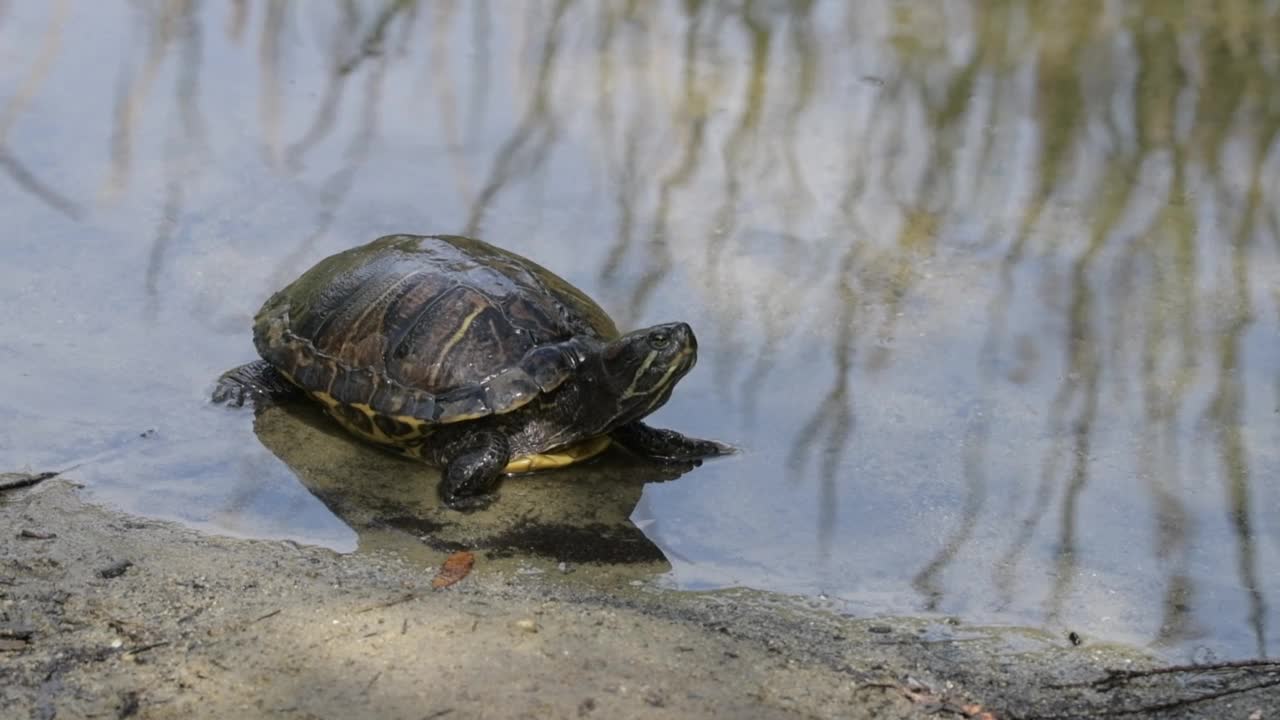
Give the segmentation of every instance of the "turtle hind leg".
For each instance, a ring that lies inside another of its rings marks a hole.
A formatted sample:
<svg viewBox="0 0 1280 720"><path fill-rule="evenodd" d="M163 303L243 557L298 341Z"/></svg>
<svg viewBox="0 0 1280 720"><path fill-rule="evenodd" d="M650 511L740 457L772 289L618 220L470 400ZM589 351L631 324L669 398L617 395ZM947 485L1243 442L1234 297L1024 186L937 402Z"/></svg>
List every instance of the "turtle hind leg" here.
<svg viewBox="0 0 1280 720"><path fill-rule="evenodd" d="M243 406L247 400L253 406L260 407L273 402L285 400L297 395L300 391L276 369L264 360L258 360L234 368L222 374L217 381L211 397L213 402L238 407Z"/></svg>
<svg viewBox="0 0 1280 720"><path fill-rule="evenodd" d="M737 453L734 447L719 442L689 437L671 430L656 428L647 425L642 422L636 421L617 428L610 434L613 440L634 453L659 460L681 462L695 461L705 458Z"/></svg>

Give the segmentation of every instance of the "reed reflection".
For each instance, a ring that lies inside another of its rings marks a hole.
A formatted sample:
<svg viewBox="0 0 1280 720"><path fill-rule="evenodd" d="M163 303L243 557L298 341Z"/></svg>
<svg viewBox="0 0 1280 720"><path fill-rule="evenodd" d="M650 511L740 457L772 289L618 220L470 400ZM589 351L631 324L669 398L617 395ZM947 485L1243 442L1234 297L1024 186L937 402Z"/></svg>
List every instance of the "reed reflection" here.
<svg viewBox="0 0 1280 720"><path fill-rule="evenodd" d="M53 63L60 52L65 27L70 9L68 0L60 0L53 4L52 15L41 37L38 48L30 65L22 70L15 92L0 104L0 167L16 187L36 198L50 208L72 219L79 219L84 213L79 204L44 180L14 153L7 142L8 135L16 122L27 112L31 102L44 84ZM0 24L9 8L4 4L0 4Z"/></svg>

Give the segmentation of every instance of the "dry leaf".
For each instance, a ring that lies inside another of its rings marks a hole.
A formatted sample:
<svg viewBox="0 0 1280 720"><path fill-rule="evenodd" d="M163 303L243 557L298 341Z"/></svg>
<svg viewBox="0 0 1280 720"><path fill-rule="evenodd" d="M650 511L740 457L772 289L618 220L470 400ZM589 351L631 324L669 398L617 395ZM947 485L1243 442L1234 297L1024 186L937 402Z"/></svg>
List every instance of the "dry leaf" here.
<svg viewBox="0 0 1280 720"><path fill-rule="evenodd" d="M464 579L472 569L475 559L474 554L468 551L459 551L449 556L445 561L432 581L432 587L438 589L448 587Z"/></svg>

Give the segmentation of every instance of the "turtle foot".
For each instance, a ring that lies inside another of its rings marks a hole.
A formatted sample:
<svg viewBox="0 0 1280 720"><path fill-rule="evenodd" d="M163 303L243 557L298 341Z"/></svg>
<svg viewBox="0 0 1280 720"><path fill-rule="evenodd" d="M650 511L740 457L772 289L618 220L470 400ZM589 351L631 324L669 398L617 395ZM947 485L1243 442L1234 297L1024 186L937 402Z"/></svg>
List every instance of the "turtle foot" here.
<svg viewBox="0 0 1280 720"><path fill-rule="evenodd" d="M715 441L689 437L671 430L650 427L641 422L634 422L616 429L611 434L614 440L628 449L643 456L659 460L678 462L697 462L703 459L737 453L737 449L729 445Z"/></svg>
<svg viewBox="0 0 1280 720"><path fill-rule="evenodd" d="M264 361L260 360L231 369L219 377L211 394L212 402L240 408L247 402L256 407L261 407L274 401L283 399L296 393L296 389L273 367Z"/></svg>

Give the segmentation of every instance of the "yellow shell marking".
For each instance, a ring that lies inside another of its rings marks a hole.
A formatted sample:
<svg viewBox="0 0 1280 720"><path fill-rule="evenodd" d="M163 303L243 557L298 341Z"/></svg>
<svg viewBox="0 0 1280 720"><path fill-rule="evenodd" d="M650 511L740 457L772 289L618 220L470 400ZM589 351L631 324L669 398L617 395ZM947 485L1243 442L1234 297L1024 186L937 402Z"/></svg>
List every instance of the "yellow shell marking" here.
<svg viewBox="0 0 1280 720"><path fill-rule="evenodd" d="M373 420L378 414L369 406L361 402L346 406L370 417L370 430L351 423L338 409L342 404L329 394L314 390L310 395L324 405L328 415L347 430L357 436L379 444L397 446L403 446L412 441L418 440L426 435L426 424L416 418L405 416L387 416L411 426L414 432L403 436L392 437L383 432Z"/></svg>
<svg viewBox="0 0 1280 720"><path fill-rule="evenodd" d="M462 339L468 331L470 326L477 316L488 307L483 305L474 310L464 318L460 326L457 330L445 344L435 359L436 369L433 373L433 380L437 380L440 370L443 366L444 361L448 354Z"/></svg>

